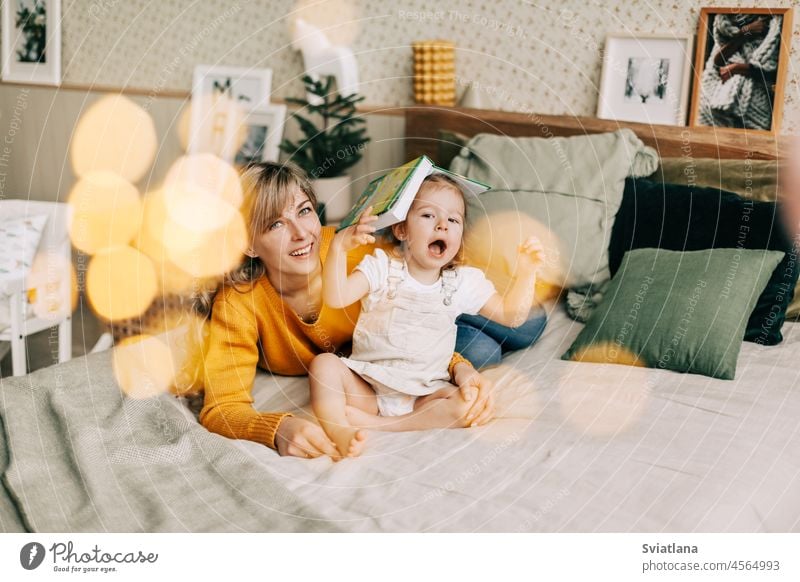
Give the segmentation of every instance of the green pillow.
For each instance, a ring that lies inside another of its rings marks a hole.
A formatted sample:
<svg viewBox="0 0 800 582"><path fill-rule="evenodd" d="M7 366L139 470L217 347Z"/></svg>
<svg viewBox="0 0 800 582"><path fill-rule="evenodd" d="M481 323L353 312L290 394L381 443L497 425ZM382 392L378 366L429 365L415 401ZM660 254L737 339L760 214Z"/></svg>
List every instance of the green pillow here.
<svg viewBox="0 0 800 582"><path fill-rule="evenodd" d="M646 248L627 252L601 303L562 359L603 363L619 363L701 374L722 379L734 379L737 360L748 319L758 298L785 253L778 251L735 249L713 249L685 252Z"/></svg>

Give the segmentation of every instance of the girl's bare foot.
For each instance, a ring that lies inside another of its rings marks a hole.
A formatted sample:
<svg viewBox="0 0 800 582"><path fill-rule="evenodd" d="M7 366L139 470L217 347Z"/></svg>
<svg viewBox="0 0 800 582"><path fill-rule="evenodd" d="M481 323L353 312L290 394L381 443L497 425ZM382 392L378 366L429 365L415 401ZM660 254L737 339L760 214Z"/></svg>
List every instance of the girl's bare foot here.
<svg viewBox="0 0 800 582"><path fill-rule="evenodd" d="M342 427L330 428L329 434L341 454L341 458L348 457L356 457L360 455L364 448L368 434L367 431L349 426L340 426Z"/></svg>

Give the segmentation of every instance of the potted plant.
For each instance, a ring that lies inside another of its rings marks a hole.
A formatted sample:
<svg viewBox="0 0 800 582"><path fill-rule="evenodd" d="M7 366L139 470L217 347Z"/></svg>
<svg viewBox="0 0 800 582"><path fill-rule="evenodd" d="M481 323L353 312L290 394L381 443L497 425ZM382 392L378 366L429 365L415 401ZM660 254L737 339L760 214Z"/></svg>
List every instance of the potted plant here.
<svg viewBox="0 0 800 582"><path fill-rule="evenodd" d="M370 140L366 136L365 119L356 116L356 104L365 98L356 94L345 96L331 93L333 77L327 77L324 83L307 75L303 78L308 98L287 98L287 102L301 106L301 111L316 116L318 124L298 112L292 116L298 123L303 137L295 142L285 138L280 145L280 149L288 154L290 158L307 172L311 179L319 201L325 204L325 218L330 221L337 221L344 217L351 208L350 179L345 173L362 158L364 145Z"/></svg>

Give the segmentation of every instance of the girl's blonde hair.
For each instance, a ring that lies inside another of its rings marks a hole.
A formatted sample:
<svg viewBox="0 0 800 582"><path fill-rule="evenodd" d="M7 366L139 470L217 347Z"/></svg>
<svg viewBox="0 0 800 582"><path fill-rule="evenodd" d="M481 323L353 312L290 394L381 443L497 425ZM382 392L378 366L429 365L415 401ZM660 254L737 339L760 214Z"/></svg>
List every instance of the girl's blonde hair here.
<svg viewBox="0 0 800 582"><path fill-rule="evenodd" d="M464 221L459 249L455 256L443 269L451 268L463 264L465 260L464 253L464 239L466 227L467 215L467 202L466 197L458 182L445 174L438 173L427 176L420 185L420 189L426 184L432 184L447 188L451 188L460 195L464 204ZM393 227L390 231L389 242L393 244L395 248L401 246L403 242L396 238Z"/></svg>
<svg viewBox="0 0 800 582"><path fill-rule="evenodd" d="M242 171L241 177L244 196L242 212L249 234L251 248L256 237L262 235L293 200L298 188L307 196L313 207L317 208L317 199L306 173L298 166L291 162L282 163L262 162L248 164ZM221 285L241 286L253 282L265 274L265 266L258 257L245 256L242 262L233 270L224 276ZM192 300L195 311L205 316L210 314L214 298L219 289L219 285L214 290L198 292Z"/></svg>

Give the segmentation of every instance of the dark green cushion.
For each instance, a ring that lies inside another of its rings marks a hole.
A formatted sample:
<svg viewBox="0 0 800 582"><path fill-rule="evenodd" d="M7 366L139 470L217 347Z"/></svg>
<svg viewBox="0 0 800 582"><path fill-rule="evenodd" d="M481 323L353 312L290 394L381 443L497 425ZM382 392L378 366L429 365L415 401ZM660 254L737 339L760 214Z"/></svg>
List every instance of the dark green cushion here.
<svg viewBox="0 0 800 582"><path fill-rule="evenodd" d="M758 298L784 253L779 251L736 249L717 249L683 252L647 248L630 251L626 254L601 303L562 359L603 363L621 363L695 373L722 379L734 379L737 360L748 319Z"/></svg>
<svg viewBox="0 0 800 582"><path fill-rule="evenodd" d="M439 130L439 140L437 144L437 159L434 163L443 168L449 168L452 161L466 145L469 140L468 136L460 133L448 130Z"/></svg>

